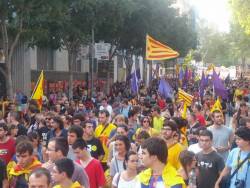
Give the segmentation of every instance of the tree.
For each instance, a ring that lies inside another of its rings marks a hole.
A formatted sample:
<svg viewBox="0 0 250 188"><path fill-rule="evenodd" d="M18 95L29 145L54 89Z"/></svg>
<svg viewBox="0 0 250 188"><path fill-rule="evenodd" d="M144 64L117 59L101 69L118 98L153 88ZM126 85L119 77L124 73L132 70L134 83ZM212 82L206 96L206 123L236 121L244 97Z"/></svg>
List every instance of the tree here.
<svg viewBox="0 0 250 188"><path fill-rule="evenodd" d="M54 0L42 0L44 1L36 0L2 0L0 3L0 18L1 34L0 38L2 43L0 44L4 52L5 61L4 68L0 68L1 73L4 75L7 87L7 94L12 100L13 96L12 69L12 61L13 55L18 43L21 42L27 44L27 46L31 46L38 43L42 44L43 39L47 38L49 31L44 25L43 23L49 23L48 20L51 22L57 18L53 17L53 16L57 9L57 4L62 1ZM51 46L55 45L52 39Z"/></svg>
<svg viewBox="0 0 250 188"><path fill-rule="evenodd" d="M7 87L7 94L12 100L13 96L13 91L12 74L11 76L12 68L12 57L17 45L20 40L26 41L32 38L34 33L32 34L31 30L34 29L33 24L37 22L38 20L42 20L46 17L47 13L47 9L50 1L44 0L46 1L30 0L2 0L0 3L0 17L1 35L0 39L2 40L1 47L3 50L5 61L4 68L0 68L1 73L4 75Z"/></svg>
<svg viewBox="0 0 250 188"><path fill-rule="evenodd" d="M250 35L250 11L249 13L250 6L250 2L245 0L231 0L231 6L233 13L234 18L240 25L244 30L246 34Z"/></svg>
<svg viewBox="0 0 250 188"><path fill-rule="evenodd" d="M105 19L97 29L97 38L101 39L112 44L111 46L115 46L114 52L118 51L122 54L126 64L127 72L129 75L133 64L132 57L134 55L140 55L145 56L145 48L146 34L149 34L156 38L162 42L167 44L181 53L182 56L185 56L189 49L196 47L196 34L192 26L186 17L186 15L182 16L179 15L178 10L172 7L173 1L169 0L133 0L135 1L127 0L121 0L118 4L123 9L117 9L120 11L112 11L112 6L118 3L111 3L107 11L102 14ZM119 19L112 22L113 19L107 19L107 18L114 17Z"/></svg>

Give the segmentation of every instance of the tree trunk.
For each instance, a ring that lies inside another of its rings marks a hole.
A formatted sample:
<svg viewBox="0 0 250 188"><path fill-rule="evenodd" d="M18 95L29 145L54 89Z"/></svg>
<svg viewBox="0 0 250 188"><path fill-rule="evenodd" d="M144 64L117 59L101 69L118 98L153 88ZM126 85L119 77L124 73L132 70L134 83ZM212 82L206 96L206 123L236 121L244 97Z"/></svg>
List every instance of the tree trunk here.
<svg viewBox="0 0 250 188"><path fill-rule="evenodd" d="M111 88L110 84L111 86L110 79L110 69L109 71L110 67L109 69L111 62L112 64L112 59L111 59L106 63L108 63L107 66L107 83L106 94L109 95L110 93L110 86Z"/></svg>
<svg viewBox="0 0 250 188"><path fill-rule="evenodd" d="M22 17L20 17L19 24L20 24L18 30L19 28L18 32L15 37L13 42L10 46L10 49L9 46L9 38L8 34L7 27L6 23L4 22L1 23L1 27L3 39L3 45L5 58L6 74L4 74L6 83L7 95L11 101L12 100L14 99L13 85L12 78L12 57L15 49L19 41L23 28L23 21ZM0 21L2 21L1 19Z"/></svg>
<svg viewBox="0 0 250 188"><path fill-rule="evenodd" d="M14 99L13 85L12 78L11 67L9 65L11 64L11 60L8 60L8 62L6 62L6 78L5 76L6 81L7 95L11 101Z"/></svg>
<svg viewBox="0 0 250 188"><path fill-rule="evenodd" d="M72 51L70 50L68 50L68 60L69 76L69 81L68 90L69 88L68 93L69 99L72 99L73 97L73 56L74 56Z"/></svg>

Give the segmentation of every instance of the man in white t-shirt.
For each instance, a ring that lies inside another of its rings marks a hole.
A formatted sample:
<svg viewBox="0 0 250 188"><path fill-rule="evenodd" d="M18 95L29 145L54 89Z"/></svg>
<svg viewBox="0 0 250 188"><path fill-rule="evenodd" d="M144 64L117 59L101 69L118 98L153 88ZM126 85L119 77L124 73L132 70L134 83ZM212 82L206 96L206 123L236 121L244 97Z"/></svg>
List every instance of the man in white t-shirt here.
<svg viewBox="0 0 250 188"><path fill-rule="evenodd" d="M102 105L100 106L99 110L103 110L104 109L108 111L110 115L110 118L112 116L113 112L112 106L108 104L107 99L108 98L104 97L101 102Z"/></svg>

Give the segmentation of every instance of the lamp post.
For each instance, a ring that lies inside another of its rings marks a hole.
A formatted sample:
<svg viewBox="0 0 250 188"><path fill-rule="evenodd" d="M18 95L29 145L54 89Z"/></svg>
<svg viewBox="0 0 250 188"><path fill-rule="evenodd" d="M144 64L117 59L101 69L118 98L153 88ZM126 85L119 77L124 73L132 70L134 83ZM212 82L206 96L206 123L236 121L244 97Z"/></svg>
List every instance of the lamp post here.
<svg viewBox="0 0 250 188"><path fill-rule="evenodd" d="M91 56L91 97L93 97L94 89L94 66L95 50L95 44L94 33L94 29L92 26L92 41Z"/></svg>

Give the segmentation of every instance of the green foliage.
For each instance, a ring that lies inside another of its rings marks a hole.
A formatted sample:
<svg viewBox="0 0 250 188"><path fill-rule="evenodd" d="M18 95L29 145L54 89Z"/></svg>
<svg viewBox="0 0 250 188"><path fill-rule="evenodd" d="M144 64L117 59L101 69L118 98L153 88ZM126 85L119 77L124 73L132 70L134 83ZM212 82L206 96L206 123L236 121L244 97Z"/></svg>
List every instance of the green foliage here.
<svg viewBox="0 0 250 188"><path fill-rule="evenodd" d="M127 0L113 0L107 11L103 11L103 17L109 19L103 19L103 21L97 28L97 38L116 45L121 50L132 50L135 55L144 55L145 51L145 40L146 34L150 35L162 42L169 45L183 56L185 56L189 49L196 46L196 34L192 26L186 16L180 17L177 10L171 7L173 2L169 0L133 0L135 1ZM116 20L112 21L115 16ZM112 6L116 6L113 10Z"/></svg>
<svg viewBox="0 0 250 188"><path fill-rule="evenodd" d="M231 0L231 7L233 11L233 14L235 21L239 23L240 25L244 30L246 34L250 35L250 1L246 0Z"/></svg>

